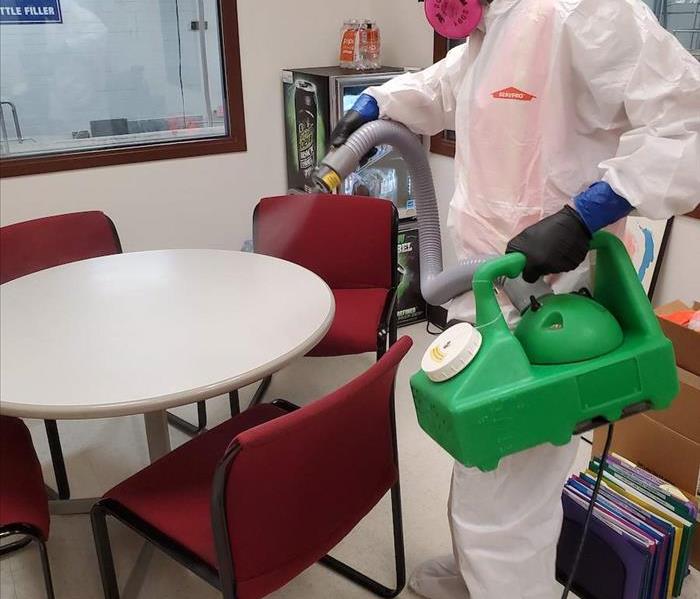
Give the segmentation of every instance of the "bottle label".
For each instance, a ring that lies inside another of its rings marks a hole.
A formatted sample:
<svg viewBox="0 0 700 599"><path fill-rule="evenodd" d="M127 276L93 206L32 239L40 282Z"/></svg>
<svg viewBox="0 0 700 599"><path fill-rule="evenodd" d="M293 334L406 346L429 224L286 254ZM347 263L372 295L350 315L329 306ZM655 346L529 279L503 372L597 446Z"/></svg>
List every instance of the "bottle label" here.
<svg viewBox="0 0 700 599"><path fill-rule="evenodd" d="M352 63L355 58L356 36L356 30L352 29L348 29L343 34L341 44L340 59L341 63Z"/></svg>
<svg viewBox="0 0 700 599"><path fill-rule="evenodd" d="M366 50L370 57L375 58L379 53L379 33L377 29L371 29L367 31L367 46Z"/></svg>
<svg viewBox="0 0 700 599"><path fill-rule="evenodd" d="M316 133L314 123L309 119L298 123L299 166L303 170L310 169L315 165L316 159L314 148L314 140Z"/></svg>

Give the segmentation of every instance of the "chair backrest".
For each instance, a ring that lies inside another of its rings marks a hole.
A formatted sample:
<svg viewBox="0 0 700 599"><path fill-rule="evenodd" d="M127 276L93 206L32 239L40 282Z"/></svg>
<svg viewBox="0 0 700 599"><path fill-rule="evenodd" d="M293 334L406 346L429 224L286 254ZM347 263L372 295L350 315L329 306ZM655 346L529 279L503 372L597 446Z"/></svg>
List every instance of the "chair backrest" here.
<svg viewBox="0 0 700 599"><path fill-rule="evenodd" d="M389 289L396 286L398 219L397 211L391 202L375 198L321 194L272 197L261 200L255 210L253 229L255 252L284 259L302 266L316 273L334 289L379 288Z"/></svg>
<svg viewBox="0 0 700 599"><path fill-rule="evenodd" d="M394 381L399 364L412 345L411 338L403 337L369 370L341 388L319 400L287 415L241 433L228 449L228 477L218 476L225 493L219 504L224 506L226 526L217 526L216 482L213 509L214 534L219 529L224 531L217 542L217 550L228 539L237 599L253 599L264 596L285 584L323 556L344 538L377 503L398 480L398 473L393 398ZM221 581L226 584L222 556L219 550ZM226 457L218 469L226 469Z"/></svg>
<svg viewBox="0 0 700 599"><path fill-rule="evenodd" d="M114 224L106 215L98 211L90 211L47 217L0 227L0 283L4 283L28 274L56 266L91 258L119 253L123 250Z"/></svg>
<svg viewBox="0 0 700 599"><path fill-rule="evenodd" d="M29 529L31 533L45 540L48 538L50 522L48 500L42 474L41 465L34 449L31 436L27 427L18 417L0 416L0 529L19 532Z"/></svg>

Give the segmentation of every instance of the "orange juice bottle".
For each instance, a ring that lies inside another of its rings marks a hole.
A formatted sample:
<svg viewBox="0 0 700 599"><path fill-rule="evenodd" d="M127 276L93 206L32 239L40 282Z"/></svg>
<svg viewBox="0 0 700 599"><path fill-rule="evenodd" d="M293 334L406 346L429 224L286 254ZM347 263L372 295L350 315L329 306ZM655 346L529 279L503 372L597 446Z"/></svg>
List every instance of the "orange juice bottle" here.
<svg viewBox="0 0 700 599"><path fill-rule="evenodd" d="M361 68L366 69L378 69L381 65L381 38L380 31L375 22L369 21L363 22L360 34L361 38L360 45L361 57Z"/></svg>
<svg viewBox="0 0 700 599"><path fill-rule="evenodd" d="M357 20L345 20L341 33L340 59L339 62L341 67L346 68L356 68L359 52L359 24Z"/></svg>

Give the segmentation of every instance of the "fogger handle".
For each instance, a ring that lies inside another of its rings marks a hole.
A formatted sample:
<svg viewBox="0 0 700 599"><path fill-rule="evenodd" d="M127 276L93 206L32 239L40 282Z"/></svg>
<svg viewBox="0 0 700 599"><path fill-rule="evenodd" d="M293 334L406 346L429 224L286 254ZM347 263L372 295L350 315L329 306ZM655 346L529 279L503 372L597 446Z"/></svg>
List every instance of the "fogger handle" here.
<svg viewBox="0 0 700 599"><path fill-rule="evenodd" d="M473 288L476 304L476 323L478 328L492 327L496 330L500 330L508 334L509 330L496 297L496 281L504 277L513 279L522 274L526 264L526 256L521 253L510 253L494 259L479 267L474 276L473 283Z"/></svg>

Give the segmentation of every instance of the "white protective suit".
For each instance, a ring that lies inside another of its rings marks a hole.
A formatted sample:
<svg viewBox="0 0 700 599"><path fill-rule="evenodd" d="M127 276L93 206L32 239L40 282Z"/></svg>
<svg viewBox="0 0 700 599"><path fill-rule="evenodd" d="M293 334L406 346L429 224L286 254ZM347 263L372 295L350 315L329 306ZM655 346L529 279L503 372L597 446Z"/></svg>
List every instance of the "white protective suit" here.
<svg viewBox="0 0 700 599"><path fill-rule="evenodd" d="M493 0L481 24L464 45L452 50L444 60L421 72L404 75L367 92L378 100L381 117L402 122L418 134L433 135L445 129L456 129L455 191L448 218L459 258L481 253L503 253L509 240L526 227L555 212L595 181L603 180L635 207L640 215L660 220L692 210L700 199L700 66L640 0ZM576 454L576 442L564 448L540 447L506 458L496 472L485 473L455 465L449 508L455 558L421 568L412 578L413 588L430 599L550 599L562 592L554 581L554 557L562 520L560 493ZM467 319L474 306L471 293L452 302L451 315Z"/></svg>

